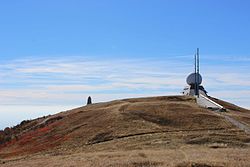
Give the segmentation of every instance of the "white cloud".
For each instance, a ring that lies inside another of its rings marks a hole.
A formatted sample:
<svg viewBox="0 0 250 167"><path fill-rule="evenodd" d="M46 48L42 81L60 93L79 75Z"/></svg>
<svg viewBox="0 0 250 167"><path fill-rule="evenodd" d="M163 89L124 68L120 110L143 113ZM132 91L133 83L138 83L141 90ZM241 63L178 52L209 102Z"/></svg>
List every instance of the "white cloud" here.
<svg viewBox="0 0 250 167"><path fill-rule="evenodd" d="M150 59L110 59L101 60L94 58L85 57L65 58L60 58L28 59L16 60L0 65L0 104L58 104L67 103L70 105L81 104L85 97L89 95L94 95L97 102L119 98L144 96L178 94L185 85L185 78L193 70L192 57L188 56L180 56L175 58L166 58L162 60L154 58ZM205 86L212 90L207 90L220 97L224 97L228 96L238 98L250 98L244 91L250 89L250 76L248 71L242 72L242 69L238 69L236 63L234 67L229 67L225 64L219 65L210 64L209 67L202 67L203 78ZM238 86L237 90L230 89L231 86ZM242 86L242 93L237 93ZM231 90L225 93L225 89Z"/></svg>

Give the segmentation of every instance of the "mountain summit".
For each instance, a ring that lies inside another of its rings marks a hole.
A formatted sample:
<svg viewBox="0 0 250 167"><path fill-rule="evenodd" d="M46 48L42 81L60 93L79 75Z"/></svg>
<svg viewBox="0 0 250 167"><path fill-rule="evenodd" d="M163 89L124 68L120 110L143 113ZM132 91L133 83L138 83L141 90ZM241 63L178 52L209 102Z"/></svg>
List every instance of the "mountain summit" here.
<svg viewBox="0 0 250 167"><path fill-rule="evenodd" d="M228 112L217 112L197 106L195 97L185 96L164 96L160 97L152 97L117 100L109 102L92 104L82 107L52 115L22 122L17 126L0 131L0 162L4 166L55 166L59 165L70 166L187 166L191 165L204 166L232 166L241 164L243 166L250 165L250 148L249 150L250 137L247 129L250 125L250 111L236 106L232 104L213 98L212 99L226 108ZM237 127L232 120L243 125L246 128Z"/></svg>

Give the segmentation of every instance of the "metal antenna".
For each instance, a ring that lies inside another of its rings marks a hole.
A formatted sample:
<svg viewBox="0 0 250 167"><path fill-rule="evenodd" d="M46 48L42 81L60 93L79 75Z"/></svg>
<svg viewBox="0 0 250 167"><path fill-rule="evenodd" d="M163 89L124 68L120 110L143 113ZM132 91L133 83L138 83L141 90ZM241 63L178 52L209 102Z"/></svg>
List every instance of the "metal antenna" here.
<svg viewBox="0 0 250 167"><path fill-rule="evenodd" d="M197 94L199 98L199 81L200 83L199 78L200 80L199 75L199 48L197 48L197 79L198 77L197 81L198 79L197 86Z"/></svg>
<svg viewBox="0 0 250 167"><path fill-rule="evenodd" d="M197 72L199 75L199 48L197 48Z"/></svg>
<svg viewBox="0 0 250 167"><path fill-rule="evenodd" d="M196 62L197 64L197 59L196 61L197 57L196 52L194 56L195 64L194 62L195 68L195 80L194 89L195 93L194 91L195 95L197 95L197 67L196 69L197 65Z"/></svg>
<svg viewBox="0 0 250 167"><path fill-rule="evenodd" d="M197 68L196 61L196 52L194 56L194 61L195 71L194 71L196 74L196 66Z"/></svg>

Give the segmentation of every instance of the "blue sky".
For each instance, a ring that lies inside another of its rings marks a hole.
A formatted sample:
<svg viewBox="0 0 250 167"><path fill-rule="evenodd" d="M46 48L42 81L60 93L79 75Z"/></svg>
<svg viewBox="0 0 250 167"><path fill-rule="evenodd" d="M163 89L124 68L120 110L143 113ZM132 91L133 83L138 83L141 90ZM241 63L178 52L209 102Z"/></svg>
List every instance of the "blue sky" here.
<svg viewBox="0 0 250 167"><path fill-rule="evenodd" d="M0 1L0 127L12 125L23 119L28 119L48 113L83 105L87 96L92 95L94 102L105 101L120 98L161 95L179 94L185 85L185 78L193 69L193 55L196 48L200 47L201 61L201 72L203 76L203 83L209 94L248 108L250 99L250 51L249 47L250 41L250 0L224 0L219 1L211 0L113 0L45 0L39 1L25 0ZM9 113L16 113L18 119L8 121ZM36 107L34 114L30 111L31 106ZM24 112L29 112L31 116L28 117ZM38 112L40 105L43 112Z"/></svg>

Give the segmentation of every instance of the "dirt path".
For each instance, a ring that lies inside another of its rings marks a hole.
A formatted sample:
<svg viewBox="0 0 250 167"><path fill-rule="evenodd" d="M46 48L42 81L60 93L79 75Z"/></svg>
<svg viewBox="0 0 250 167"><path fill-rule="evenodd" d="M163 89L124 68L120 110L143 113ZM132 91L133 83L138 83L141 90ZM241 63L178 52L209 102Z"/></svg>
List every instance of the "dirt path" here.
<svg viewBox="0 0 250 167"><path fill-rule="evenodd" d="M224 128L202 128L204 129L200 128L202 129L184 129L172 130L160 131L156 131L140 133L130 134L119 136L111 136L106 138L105 136L100 138L97 139L99 140L93 139L92 139L86 143L86 145L90 145L102 143L108 142L114 140L122 139L127 138L140 136L145 135L159 134L164 133L171 133L188 132L202 131L217 130L224 130Z"/></svg>
<svg viewBox="0 0 250 167"><path fill-rule="evenodd" d="M250 128L246 125L229 116L224 114L224 113L219 114L222 115L226 120L230 122L237 127L242 130L246 132L244 133L250 134Z"/></svg>
<svg viewBox="0 0 250 167"><path fill-rule="evenodd" d="M238 128L242 130L247 134L250 134L250 127L233 118L227 115L225 115L227 114L219 111L210 111L212 112L216 115L224 117L226 120Z"/></svg>

